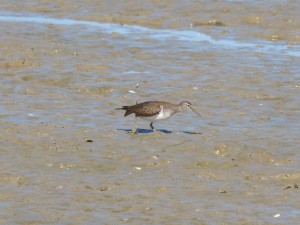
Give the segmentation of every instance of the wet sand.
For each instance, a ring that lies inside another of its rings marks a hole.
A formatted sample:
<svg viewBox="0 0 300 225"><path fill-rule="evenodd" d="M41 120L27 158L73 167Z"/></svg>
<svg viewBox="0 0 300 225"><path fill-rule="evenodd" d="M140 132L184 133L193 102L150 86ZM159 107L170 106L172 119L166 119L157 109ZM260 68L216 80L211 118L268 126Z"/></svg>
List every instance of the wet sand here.
<svg viewBox="0 0 300 225"><path fill-rule="evenodd" d="M230 2L149 1L145 2L77 1L34 1L20 2L2 1L0 15L0 48L1 98L0 113L1 135L0 179L1 189L0 224L295 224L299 221L300 215L299 205L300 165L299 117L300 95L299 7L296 1ZM123 112L113 110L119 106L145 101L162 99L173 103L188 99L202 115L201 119L192 113L182 113L154 126L165 133L152 133L147 121L138 120L140 134L134 135L127 134L134 124L133 117L123 117Z"/></svg>

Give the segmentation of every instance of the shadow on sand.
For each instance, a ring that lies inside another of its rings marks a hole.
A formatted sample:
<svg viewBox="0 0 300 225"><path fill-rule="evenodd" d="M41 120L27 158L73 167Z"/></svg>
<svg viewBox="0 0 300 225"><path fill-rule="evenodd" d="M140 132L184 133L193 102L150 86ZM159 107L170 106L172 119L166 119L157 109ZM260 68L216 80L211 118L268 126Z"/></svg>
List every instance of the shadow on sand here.
<svg viewBox="0 0 300 225"><path fill-rule="evenodd" d="M180 133L192 135L197 134L203 134L199 132L182 131L171 131L163 129L160 129L156 131L158 131L158 132L167 134L174 133ZM155 132L151 129L138 129L136 134L145 134L152 133ZM117 129L117 131L122 131L127 132L127 133L131 131L130 129Z"/></svg>

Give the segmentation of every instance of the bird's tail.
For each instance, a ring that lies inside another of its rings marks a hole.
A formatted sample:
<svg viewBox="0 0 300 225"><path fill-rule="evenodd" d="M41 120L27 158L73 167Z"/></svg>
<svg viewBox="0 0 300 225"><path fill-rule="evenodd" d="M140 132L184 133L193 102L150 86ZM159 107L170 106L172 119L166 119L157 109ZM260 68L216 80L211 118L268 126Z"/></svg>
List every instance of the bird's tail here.
<svg viewBox="0 0 300 225"><path fill-rule="evenodd" d="M131 106L122 106L122 108L117 108L114 110L125 110L126 111L124 115L124 117L131 114L132 113L133 113L131 110Z"/></svg>
<svg viewBox="0 0 300 225"><path fill-rule="evenodd" d="M130 106L122 106L122 108L117 108L114 110L129 110L130 108Z"/></svg>

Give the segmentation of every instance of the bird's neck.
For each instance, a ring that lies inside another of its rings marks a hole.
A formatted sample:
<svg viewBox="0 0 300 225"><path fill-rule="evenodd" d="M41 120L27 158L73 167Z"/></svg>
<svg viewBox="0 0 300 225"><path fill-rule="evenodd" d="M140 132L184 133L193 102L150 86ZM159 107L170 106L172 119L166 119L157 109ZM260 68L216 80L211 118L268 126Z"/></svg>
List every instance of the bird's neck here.
<svg viewBox="0 0 300 225"><path fill-rule="evenodd" d="M177 112L181 112L184 111L182 106L181 105L177 105Z"/></svg>

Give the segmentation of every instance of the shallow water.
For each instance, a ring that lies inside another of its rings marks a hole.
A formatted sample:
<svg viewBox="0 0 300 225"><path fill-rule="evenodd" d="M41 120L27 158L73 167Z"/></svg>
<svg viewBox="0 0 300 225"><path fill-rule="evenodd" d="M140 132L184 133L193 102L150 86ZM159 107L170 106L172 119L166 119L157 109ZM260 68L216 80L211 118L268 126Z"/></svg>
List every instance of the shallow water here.
<svg viewBox="0 0 300 225"><path fill-rule="evenodd" d="M236 1L201 3L202 18L197 17L196 3L187 1L183 8L182 2L160 4L152 1L135 4L130 2L118 3L114 10L110 2L60 2L40 2L35 8L33 0L25 4L3 0L0 18L1 78L0 88L2 96L0 105L1 141L0 175L1 189L0 223L7 224L139 224L296 224L300 217L298 200L300 179L299 128L300 85L299 46L294 25L299 17L293 17L296 7L290 1L284 14L280 14L281 1L258 3L260 7L255 10L252 2L240 2ZM132 136L126 133L133 127L134 120L113 109L124 105L150 100L161 100L175 102L189 100L202 115L200 119L192 113L181 113L164 122L154 124L163 133L152 133L147 121L139 120L140 133ZM202 25L217 13L226 26L208 26ZM281 40L271 40L261 31L265 28L266 33L280 34ZM252 16L262 18L260 23L250 24ZM180 10L176 13L172 11L177 3ZM238 11L219 11L231 7ZM278 32L283 26L285 35ZM250 15L242 11L248 7ZM275 20L279 26L273 26ZM286 24L287 19L293 21Z"/></svg>

